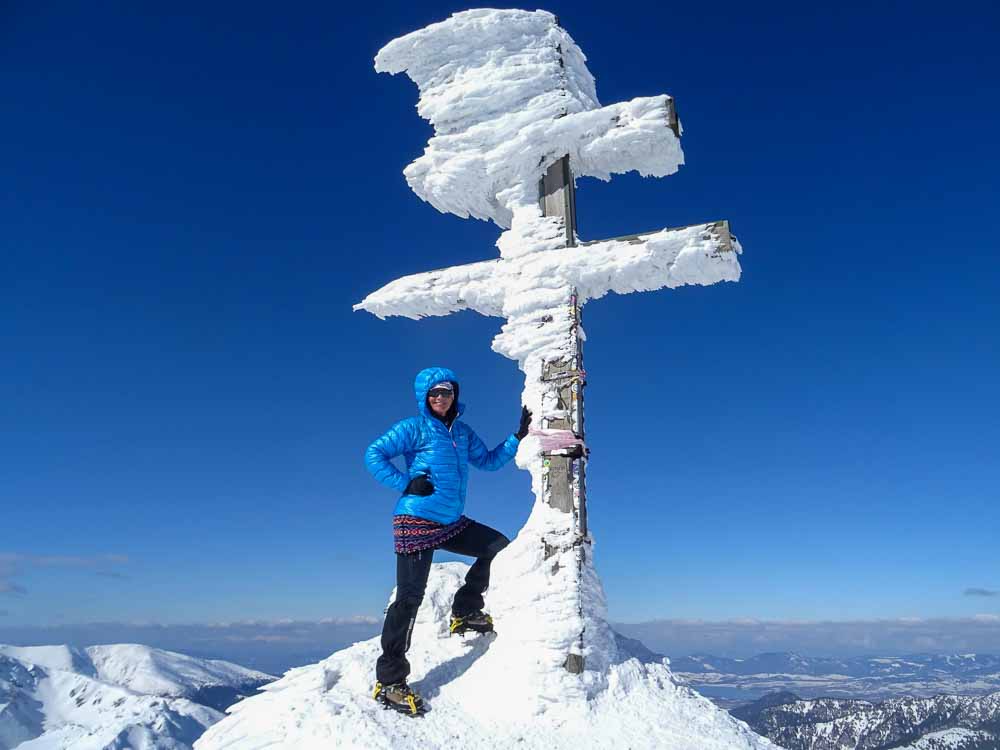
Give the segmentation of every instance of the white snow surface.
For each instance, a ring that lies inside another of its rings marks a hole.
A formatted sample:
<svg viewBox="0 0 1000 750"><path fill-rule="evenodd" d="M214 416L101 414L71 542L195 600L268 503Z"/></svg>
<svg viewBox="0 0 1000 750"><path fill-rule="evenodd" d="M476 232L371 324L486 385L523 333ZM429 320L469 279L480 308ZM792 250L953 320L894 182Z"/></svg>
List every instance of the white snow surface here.
<svg viewBox="0 0 1000 750"><path fill-rule="evenodd" d="M566 645L553 644L550 630L562 628L567 642L576 637L573 627L552 620L565 613L563 598L574 594L545 587L546 578L533 574L541 567L570 562L565 556L543 561L530 525L497 559L487 601L500 635L495 638L449 636L447 626L452 596L461 584L468 566L461 563L434 564L424 602L419 611L408 656L413 669L409 681L432 705L427 716L414 719L381 708L371 697L379 638L360 642L315 665L294 669L256 695L237 704L195 744L195 750L297 750L483 747L568 750L619 748L673 750L762 750L776 747L703 697L673 681L668 664L645 664L618 652L603 614L603 593L596 578L586 581L593 616L587 626L601 633L591 643L599 642L604 650L589 649L585 674L574 676L561 667Z"/></svg>
<svg viewBox="0 0 1000 750"><path fill-rule="evenodd" d="M633 171L654 177L675 173L684 160L678 139L667 123L669 97L659 94L601 108L584 54L552 14L545 11L478 9L456 13L446 20L391 41L375 57L376 71L393 73L405 72L419 87L418 112L436 128L423 154L403 171L412 190L441 211L493 221L508 228L519 206L537 204L537 183L550 164L568 153L574 175L609 179L612 174Z"/></svg>
<svg viewBox="0 0 1000 750"><path fill-rule="evenodd" d="M223 713L190 700L205 687L244 687L274 678L227 662L194 659L180 654L127 643L80 649L64 646L19 647L0 645L0 750L175 750L188 750L206 728L223 717Z"/></svg>

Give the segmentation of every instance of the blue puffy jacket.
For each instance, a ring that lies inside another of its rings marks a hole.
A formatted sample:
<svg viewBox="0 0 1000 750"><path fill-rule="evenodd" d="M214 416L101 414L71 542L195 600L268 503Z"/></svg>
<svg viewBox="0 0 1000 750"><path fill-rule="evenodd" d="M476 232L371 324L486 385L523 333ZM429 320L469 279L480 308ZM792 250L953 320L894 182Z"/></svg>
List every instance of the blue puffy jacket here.
<svg viewBox="0 0 1000 750"><path fill-rule="evenodd" d="M458 382L455 373L447 368L433 367L422 370L417 376L414 385L419 415L398 422L368 447L365 457L366 468L382 483L403 493L411 479L425 473L435 487L430 496L403 495L396 504L395 514L416 516L444 524L455 522L462 515L465 505L469 463L483 470L497 470L512 459L520 440L512 434L491 452L470 427L458 419L464 411L464 405L457 401L455 416L450 428L432 414L427 405L427 393L433 385L448 380L455 384L457 398ZM406 474L391 463L391 459L401 455L405 457Z"/></svg>

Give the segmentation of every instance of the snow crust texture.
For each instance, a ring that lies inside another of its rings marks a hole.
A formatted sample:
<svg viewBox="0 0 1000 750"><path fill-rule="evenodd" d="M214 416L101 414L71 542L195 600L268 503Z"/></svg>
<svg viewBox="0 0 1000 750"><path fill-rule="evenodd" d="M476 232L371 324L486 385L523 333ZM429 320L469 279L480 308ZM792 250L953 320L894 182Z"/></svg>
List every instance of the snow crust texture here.
<svg viewBox="0 0 1000 750"><path fill-rule="evenodd" d="M618 652L613 636L602 640L608 651L588 654L589 663L604 665L579 677L560 668L564 654L545 638L533 637L541 622L563 612L558 592L540 588L524 592L523 572L537 564L532 546L515 542L496 559L494 582L487 599L500 635L495 638L449 636L447 626L452 596L464 579L467 566L460 563L434 564L408 656L413 668L410 684L431 702L431 712L416 720L383 709L371 697L374 663L380 652L378 637L354 645L317 664L292 670L256 695L237 704L195 744L195 750L288 750L487 747L561 750L657 748L661 750L762 750L776 747L700 695L674 682L666 663L645 664ZM587 583L594 599L604 598L596 579ZM534 607L522 608L526 593ZM606 623L595 619L594 626L607 629ZM516 610L504 603L518 601ZM528 586L541 580L531 576Z"/></svg>
<svg viewBox="0 0 1000 750"><path fill-rule="evenodd" d="M642 241L610 240L576 247L558 248L510 260L492 260L402 277L368 296L357 308L366 310L381 318L393 315L417 319L469 309L491 317L544 316L549 309L569 304L569 290L576 288L580 304L613 292L620 294L692 285L709 285L724 281L737 281L741 275L736 252L720 253L711 230L699 226L678 230L666 230L644 236ZM517 359L524 358L516 347L509 352Z"/></svg>
<svg viewBox="0 0 1000 750"><path fill-rule="evenodd" d="M204 690L216 688L247 693L273 677L225 662L192 659L183 655L136 645L112 645L78 649L65 646L19 647L0 645L0 750L188 750L205 729L223 717L223 713L198 701Z"/></svg>
<svg viewBox="0 0 1000 750"><path fill-rule="evenodd" d="M419 196L443 212L491 220L503 227L509 227L518 206L537 203L537 183L550 164L568 153L574 174L609 179L612 174L635 170L644 175L664 176L675 172L684 159L677 138L667 125L669 97L661 94L601 108L584 54L550 12L480 9L456 13L452 17L390 42L376 55L375 66L379 72L406 73L420 88L418 112L436 128L423 155L404 170L409 185Z"/></svg>

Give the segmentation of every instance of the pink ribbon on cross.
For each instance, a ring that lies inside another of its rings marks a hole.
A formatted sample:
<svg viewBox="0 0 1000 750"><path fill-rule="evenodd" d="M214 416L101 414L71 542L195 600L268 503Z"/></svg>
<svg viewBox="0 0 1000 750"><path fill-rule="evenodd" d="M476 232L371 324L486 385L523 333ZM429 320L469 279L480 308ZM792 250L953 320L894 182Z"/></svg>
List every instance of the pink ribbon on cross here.
<svg viewBox="0 0 1000 750"><path fill-rule="evenodd" d="M529 435L533 436L538 438L542 450L545 451L561 450L578 446L586 448L583 440L577 437L571 430L559 429L549 429L529 428Z"/></svg>

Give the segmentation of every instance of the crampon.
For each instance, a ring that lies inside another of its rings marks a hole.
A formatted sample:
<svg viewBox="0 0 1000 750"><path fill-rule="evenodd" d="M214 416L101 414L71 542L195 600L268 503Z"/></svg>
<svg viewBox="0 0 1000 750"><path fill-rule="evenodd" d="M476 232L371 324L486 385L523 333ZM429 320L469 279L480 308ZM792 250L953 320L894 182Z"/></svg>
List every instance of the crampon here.
<svg viewBox="0 0 1000 750"><path fill-rule="evenodd" d="M382 705L384 709L391 709L412 717L423 716L429 709L427 703L404 682L385 685L377 681L373 693L373 698Z"/></svg>
<svg viewBox="0 0 1000 750"><path fill-rule="evenodd" d="M481 611L477 611L461 617L452 615L449 627L450 634L455 634L464 635L468 632L473 632L483 634L495 633L492 617L488 614Z"/></svg>

